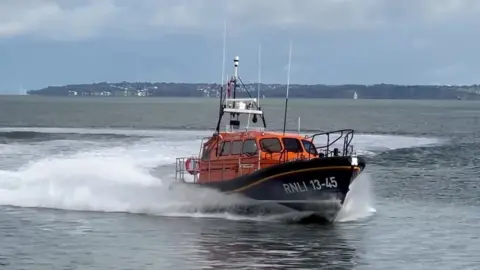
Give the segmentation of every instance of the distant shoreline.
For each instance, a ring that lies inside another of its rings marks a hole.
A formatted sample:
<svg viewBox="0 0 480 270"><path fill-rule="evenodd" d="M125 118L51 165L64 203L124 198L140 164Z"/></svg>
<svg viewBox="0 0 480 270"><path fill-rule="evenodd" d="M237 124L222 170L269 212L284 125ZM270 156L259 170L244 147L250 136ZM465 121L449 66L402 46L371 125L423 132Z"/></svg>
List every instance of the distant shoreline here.
<svg viewBox="0 0 480 270"><path fill-rule="evenodd" d="M359 99L427 99L432 100L439 99L443 100L447 99L480 100L480 85L453 86L441 85L402 85L386 84L364 85L351 84L339 85L306 85L290 84L289 98L317 98L340 99L354 99L355 95ZM101 83L56 86L52 86L37 90L26 91L30 95L48 96L91 97L136 97L140 98L153 97L194 97L219 98L220 85L216 84L196 83L166 83L132 82L110 83L103 82ZM286 84L261 84L260 91L261 98L285 98ZM257 84L247 84L246 87L251 96L257 97ZM238 97L247 97L248 93L239 88Z"/></svg>

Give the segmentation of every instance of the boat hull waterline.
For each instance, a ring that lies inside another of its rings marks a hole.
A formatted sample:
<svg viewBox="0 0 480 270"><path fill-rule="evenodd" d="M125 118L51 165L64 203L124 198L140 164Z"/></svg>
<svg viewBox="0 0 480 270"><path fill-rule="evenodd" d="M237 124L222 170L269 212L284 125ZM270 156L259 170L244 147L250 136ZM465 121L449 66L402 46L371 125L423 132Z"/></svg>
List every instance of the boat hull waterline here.
<svg viewBox="0 0 480 270"><path fill-rule="evenodd" d="M305 160L299 160L280 164L262 169L252 173L228 180L195 183L201 186L215 189L227 193L235 193L240 194L259 203L276 204L281 205L295 211L310 212L329 221L333 221L340 210L347 194L351 183L365 168L365 161L359 157L330 157Z"/></svg>

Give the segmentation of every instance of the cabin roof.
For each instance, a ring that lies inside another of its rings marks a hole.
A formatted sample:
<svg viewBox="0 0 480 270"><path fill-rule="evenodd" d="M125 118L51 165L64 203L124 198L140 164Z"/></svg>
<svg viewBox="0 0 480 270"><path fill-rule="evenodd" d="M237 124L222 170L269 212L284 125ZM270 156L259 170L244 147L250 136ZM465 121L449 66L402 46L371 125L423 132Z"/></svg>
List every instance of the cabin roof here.
<svg viewBox="0 0 480 270"><path fill-rule="evenodd" d="M280 139L285 137L301 139L305 139L305 136L303 136L297 133L287 133L283 134L283 132L265 131L240 131L238 132L221 132L220 134L223 138L224 139L237 139L256 138L275 137Z"/></svg>

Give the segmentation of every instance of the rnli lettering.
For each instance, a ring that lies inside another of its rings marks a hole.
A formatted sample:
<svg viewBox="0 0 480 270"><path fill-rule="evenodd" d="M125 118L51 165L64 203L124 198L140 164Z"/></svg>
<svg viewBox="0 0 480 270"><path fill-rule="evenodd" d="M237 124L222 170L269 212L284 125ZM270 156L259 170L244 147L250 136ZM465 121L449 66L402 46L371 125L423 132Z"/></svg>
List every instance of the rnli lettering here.
<svg viewBox="0 0 480 270"><path fill-rule="evenodd" d="M295 182L286 184L283 184L284 189L287 194L299 193L303 192L307 192L308 190L306 183L303 181L299 182Z"/></svg>
<svg viewBox="0 0 480 270"><path fill-rule="evenodd" d="M291 194L307 192L310 190L316 191L321 190L324 188L328 188L329 189L338 187L337 181L336 181L335 177L328 177L324 179L323 180L323 181L318 179L314 179L307 181L300 181L289 183L282 184L284 189L287 194Z"/></svg>

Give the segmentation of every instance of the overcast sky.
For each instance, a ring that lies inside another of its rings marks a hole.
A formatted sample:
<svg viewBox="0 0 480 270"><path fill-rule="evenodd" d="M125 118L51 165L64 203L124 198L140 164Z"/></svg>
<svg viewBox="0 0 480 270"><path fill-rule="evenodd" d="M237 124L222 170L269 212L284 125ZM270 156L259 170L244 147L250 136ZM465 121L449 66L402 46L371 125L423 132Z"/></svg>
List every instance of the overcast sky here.
<svg viewBox="0 0 480 270"><path fill-rule="evenodd" d="M226 72L231 74L233 55L240 55L240 74L245 81L257 81L257 65L258 45L262 45L262 82L285 83L289 40L293 45L291 83L318 83L333 84L356 83L368 84L381 83L416 84L467 84L480 83L480 0L474 0L0 0L0 91L16 93L21 88L36 89L51 85L78 83L134 81L217 82L221 79L223 28L227 18L227 50Z"/></svg>

